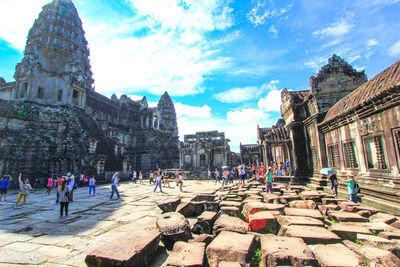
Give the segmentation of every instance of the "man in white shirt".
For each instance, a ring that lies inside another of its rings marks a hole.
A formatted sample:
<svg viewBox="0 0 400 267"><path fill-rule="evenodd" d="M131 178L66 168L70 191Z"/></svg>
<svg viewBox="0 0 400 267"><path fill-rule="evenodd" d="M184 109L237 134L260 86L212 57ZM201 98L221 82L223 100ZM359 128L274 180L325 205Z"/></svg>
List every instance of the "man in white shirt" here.
<svg viewBox="0 0 400 267"><path fill-rule="evenodd" d="M133 173L132 180L135 184L136 182L137 174L135 170L133 170Z"/></svg>
<svg viewBox="0 0 400 267"><path fill-rule="evenodd" d="M119 192L117 187L118 185L119 180L118 176L118 172L116 172L113 176L111 180L112 182L111 188L112 190L111 194L110 199L113 199L114 191L117 195L117 199L121 198L120 197Z"/></svg>

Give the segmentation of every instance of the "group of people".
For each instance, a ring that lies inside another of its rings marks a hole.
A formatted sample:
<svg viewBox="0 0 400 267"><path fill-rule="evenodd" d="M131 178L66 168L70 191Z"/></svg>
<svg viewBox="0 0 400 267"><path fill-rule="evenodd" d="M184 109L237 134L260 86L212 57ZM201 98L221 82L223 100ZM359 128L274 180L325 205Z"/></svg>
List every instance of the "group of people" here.
<svg viewBox="0 0 400 267"><path fill-rule="evenodd" d="M337 174L329 174L331 175L327 175L327 177L330 182L330 187L331 193L335 196L333 197L337 197L338 193L338 187L340 183L345 184L347 185L347 189L349 194L349 198L351 202L357 203L358 202L357 197L357 193L361 192L360 191L360 188L352 174L347 175L347 179L340 178L339 180L336 175Z"/></svg>
<svg viewBox="0 0 400 267"><path fill-rule="evenodd" d="M155 184L154 192L156 192L158 187L161 193L162 191L162 185L169 188L171 187L170 182L170 175L167 170L162 171L160 168L156 171L150 171L149 174L149 183L151 184ZM175 181L177 186L179 185L180 190L182 193L183 189L183 188L184 173L179 170L177 170L175 174ZM135 184L137 181L137 177L140 184L143 184L144 172L141 170L138 175L134 169L133 171L132 176L132 180Z"/></svg>
<svg viewBox="0 0 400 267"><path fill-rule="evenodd" d="M249 175L246 173L245 164L241 165L237 168L231 168L227 166L223 167L221 171L222 171L222 175L217 167L214 172L213 174L210 169L208 169L207 180L212 180L214 174L215 183L219 182L219 181L223 184L220 186L224 187L224 186L229 183L233 183L234 179L239 179L239 184L244 184L247 177L248 179Z"/></svg>

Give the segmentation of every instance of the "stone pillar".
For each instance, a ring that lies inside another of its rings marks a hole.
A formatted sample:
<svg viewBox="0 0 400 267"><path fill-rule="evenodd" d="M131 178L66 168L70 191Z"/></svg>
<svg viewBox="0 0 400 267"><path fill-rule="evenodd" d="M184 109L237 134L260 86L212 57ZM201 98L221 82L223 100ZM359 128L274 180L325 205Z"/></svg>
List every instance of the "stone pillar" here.
<svg viewBox="0 0 400 267"><path fill-rule="evenodd" d="M292 164L293 170L293 175L301 178L310 177L310 170L308 169L307 156L307 145L304 140L306 140L304 133L304 128L302 122L293 122L288 125L292 142L293 152L293 160Z"/></svg>

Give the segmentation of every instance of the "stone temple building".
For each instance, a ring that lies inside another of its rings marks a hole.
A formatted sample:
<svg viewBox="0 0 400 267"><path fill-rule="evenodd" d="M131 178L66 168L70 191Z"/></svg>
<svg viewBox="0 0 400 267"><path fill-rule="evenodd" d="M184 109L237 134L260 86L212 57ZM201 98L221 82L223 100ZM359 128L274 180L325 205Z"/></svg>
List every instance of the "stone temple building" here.
<svg viewBox="0 0 400 267"><path fill-rule="evenodd" d="M344 178L349 174L353 174L362 189L363 201L373 203L389 210L399 210L400 199L394 195L400 188L400 60L367 82L365 72L359 72L354 69L340 57L334 55L329 60L327 65L323 66L316 77L310 77L310 91L291 91L283 89L281 95L281 113L284 120L270 128L258 128L258 143L262 150L264 163L268 165L275 162L290 160L291 164L291 173L296 181L310 182L318 189L322 189L326 182L319 173L321 168L329 167L334 169L338 176Z"/></svg>
<svg viewBox="0 0 400 267"><path fill-rule="evenodd" d="M16 173L21 172L30 177L46 177L51 173L81 172L102 177L109 171L121 171L125 174L134 169L177 168L179 163L179 151L178 130L174 105L167 92L160 98L157 107L149 107L145 96L141 101L134 101L123 94L119 99L114 95L110 99L94 91L89 59L89 51L82 24L74 4L69 0L55 0L45 6L29 32L22 62L17 65L14 77L16 82L6 83L4 79L0 79L0 173Z"/></svg>
<svg viewBox="0 0 400 267"><path fill-rule="evenodd" d="M187 170L210 169L220 168L224 165L232 166L232 153L229 144L230 140L225 138L225 133L216 131L207 131L205 132L196 132L196 134L186 135L184 137L184 141L180 143L180 167Z"/></svg>
<svg viewBox="0 0 400 267"><path fill-rule="evenodd" d="M244 145L240 143L240 159L241 163L246 165L247 166L251 166L251 164L257 164L261 163L262 159L261 150L260 146L257 144L246 144Z"/></svg>

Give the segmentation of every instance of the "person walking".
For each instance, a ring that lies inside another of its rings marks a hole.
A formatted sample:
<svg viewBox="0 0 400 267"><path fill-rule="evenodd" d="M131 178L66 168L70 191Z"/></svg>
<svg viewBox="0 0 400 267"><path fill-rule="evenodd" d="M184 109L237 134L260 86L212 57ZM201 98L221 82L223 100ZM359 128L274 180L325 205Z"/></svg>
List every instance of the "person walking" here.
<svg viewBox="0 0 400 267"><path fill-rule="evenodd" d="M207 178L209 182L211 179L211 173L210 169L206 170L208 171L208 175Z"/></svg>
<svg viewBox="0 0 400 267"><path fill-rule="evenodd" d="M161 171L158 171L156 177L156 185L154 189L154 192L156 192L158 186L160 188L160 192L164 192L162 190L161 182L161 178L162 174Z"/></svg>
<svg viewBox="0 0 400 267"><path fill-rule="evenodd" d="M154 175L153 171L150 171L149 177L149 181L150 185L156 182L154 180Z"/></svg>
<svg viewBox="0 0 400 267"><path fill-rule="evenodd" d="M334 196L336 199L338 192L338 183L339 185L338 180L336 174L333 174L328 177L328 180L329 178L331 184L330 189L331 192Z"/></svg>
<svg viewBox="0 0 400 267"><path fill-rule="evenodd" d="M111 187L112 191L110 197L110 199L113 199L114 193L116 193L117 197L118 200L120 197L120 195L117 187L118 185L119 180L118 173L117 171L113 176L111 182L112 180L112 184Z"/></svg>
<svg viewBox="0 0 400 267"><path fill-rule="evenodd" d="M65 210L65 216L68 216L68 209L70 200L69 195L70 197L70 188L67 184L67 180L63 180L61 184L57 189L58 193L59 193L60 207L60 217L64 216L63 215L63 211Z"/></svg>
<svg viewBox="0 0 400 267"><path fill-rule="evenodd" d="M351 202L357 203L357 198L356 193L357 195L358 186L355 180L353 175L349 174L351 175L348 175L348 179L346 180L340 179L347 184L348 194L349 192L349 198Z"/></svg>
<svg viewBox="0 0 400 267"><path fill-rule="evenodd" d="M180 187L180 192L184 191L183 190L182 188L183 186L183 180L184 178L183 173L179 173L178 180L177 184L178 183Z"/></svg>
<svg viewBox="0 0 400 267"><path fill-rule="evenodd" d="M222 178L222 183L221 187L223 188L224 186L227 182L228 177L229 173L228 169L226 169L223 171Z"/></svg>
<svg viewBox="0 0 400 267"><path fill-rule="evenodd" d="M9 175L4 175L1 180L0 183L0 200L1 202L4 195L4 201L6 201L7 197L8 190L9 184L12 180L12 177Z"/></svg>
<svg viewBox="0 0 400 267"><path fill-rule="evenodd" d="M217 183L219 179L219 174L220 174L218 170L218 168L216 168L215 171L215 183Z"/></svg>
<svg viewBox="0 0 400 267"><path fill-rule="evenodd" d="M133 182L136 183L137 174L135 170L133 170L132 179Z"/></svg>
<svg viewBox="0 0 400 267"><path fill-rule="evenodd" d="M53 187L53 182L54 182L52 177L50 177L49 176L47 185L47 189L46 193L49 195L50 195L52 187Z"/></svg>
<svg viewBox="0 0 400 267"><path fill-rule="evenodd" d="M266 185L266 193L270 193L274 192L272 190L272 183L274 179L273 172L273 168L271 167L269 167L268 172L267 171L265 179Z"/></svg>
<svg viewBox="0 0 400 267"><path fill-rule="evenodd" d="M93 195L96 195L96 181L93 175L89 180L89 195L90 197L91 193L93 189Z"/></svg>
<svg viewBox="0 0 400 267"><path fill-rule="evenodd" d="M143 170L139 171L139 174L138 179L140 184L143 184L143 180L142 182L143 176Z"/></svg>
<svg viewBox="0 0 400 267"><path fill-rule="evenodd" d="M169 173L168 175L167 170L165 170L164 173L164 186L165 188L168 183L168 188L170 188Z"/></svg>
<svg viewBox="0 0 400 267"><path fill-rule="evenodd" d="M70 191L69 194L70 195L69 200L70 202L74 202L74 192L77 187L77 184L75 180L75 176L73 174L69 173L68 174L67 184L68 186Z"/></svg>
<svg viewBox="0 0 400 267"><path fill-rule="evenodd" d="M61 186L62 183L65 179L63 177L59 176L56 181L55 183L56 185L56 202L55 202L56 204L59 203L59 196L58 187Z"/></svg>
<svg viewBox="0 0 400 267"><path fill-rule="evenodd" d="M20 201L23 196L23 201L22 206L26 205L25 204L30 191L32 190L32 186L29 184L29 180L27 177L23 182L22 179L22 173L20 173L18 179L20 191L16 202L14 206L14 208L17 208Z"/></svg>

